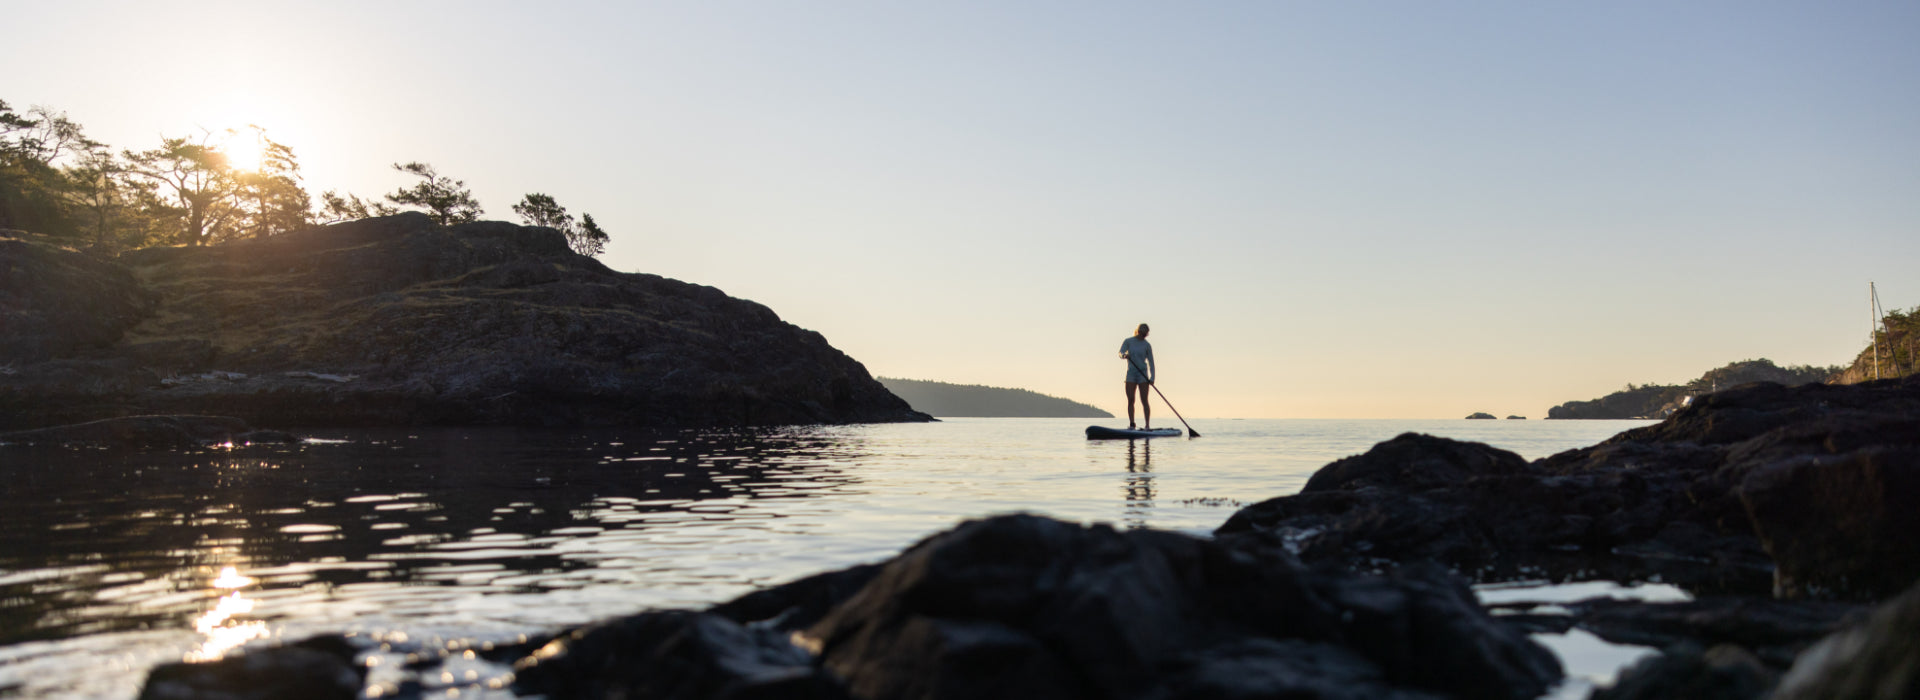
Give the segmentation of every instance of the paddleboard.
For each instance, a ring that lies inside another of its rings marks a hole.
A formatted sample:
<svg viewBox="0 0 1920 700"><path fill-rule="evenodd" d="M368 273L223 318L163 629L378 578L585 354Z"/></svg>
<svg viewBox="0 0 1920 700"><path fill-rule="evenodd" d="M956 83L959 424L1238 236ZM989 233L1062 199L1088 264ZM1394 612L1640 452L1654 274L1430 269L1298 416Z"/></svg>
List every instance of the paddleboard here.
<svg viewBox="0 0 1920 700"><path fill-rule="evenodd" d="M1086 430L1087 439L1135 439L1161 437L1177 437L1182 435L1183 431L1179 429L1167 428L1146 430L1111 428L1100 426L1089 426Z"/></svg>

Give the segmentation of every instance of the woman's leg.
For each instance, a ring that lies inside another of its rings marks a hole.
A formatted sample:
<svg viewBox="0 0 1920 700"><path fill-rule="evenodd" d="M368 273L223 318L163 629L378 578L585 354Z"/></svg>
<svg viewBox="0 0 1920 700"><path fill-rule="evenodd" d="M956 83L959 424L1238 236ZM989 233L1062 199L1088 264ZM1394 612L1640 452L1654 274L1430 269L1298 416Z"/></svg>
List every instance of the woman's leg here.
<svg viewBox="0 0 1920 700"><path fill-rule="evenodd" d="M1133 429L1137 426L1134 419L1135 405L1135 394L1140 388L1139 384L1131 382L1126 382L1125 386L1127 401L1127 416L1129 421L1128 426L1129 429Z"/></svg>

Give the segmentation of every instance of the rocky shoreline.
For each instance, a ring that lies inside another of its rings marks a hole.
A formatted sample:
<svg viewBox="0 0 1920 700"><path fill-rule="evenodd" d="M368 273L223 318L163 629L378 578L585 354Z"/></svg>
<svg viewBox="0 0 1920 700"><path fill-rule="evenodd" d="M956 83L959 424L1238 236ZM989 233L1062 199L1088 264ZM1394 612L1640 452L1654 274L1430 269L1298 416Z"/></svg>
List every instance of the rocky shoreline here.
<svg viewBox="0 0 1920 700"><path fill-rule="evenodd" d="M885 390L861 364L829 345L820 334L785 323L770 309L708 287L645 274L616 272L569 249L560 231L492 221L441 227L420 213L344 223L216 246L141 249L107 261L19 237L0 237L0 322L0 430L21 430L141 415L221 415L273 427L454 425L701 427L931 420Z"/></svg>
<svg viewBox="0 0 1920 700"><path fill-rule="evenodd" d="M1209 539L1151 530L1120 531L1021 514L972 521L928 538L886 562L815 575L703 610L663 610L612 620L486 654L514 667L514 691L551 698L1057 698L1534 698L1554 687L1563 673L1553 655L1527 635L1578 628L1614 642L1662 649L1624 672L1595 698L1905 698L1920 693L1920 552L1910 545L1920 496L1920 378L1852 386L1749 385L1705 397L1662 423L1535 462L1483 445L1409 434L1319 470L1300 493L1244 507ZM144 698L281 697L296 687L307 697L422 696L421 685L367 689L354 638L324 637L209 663L164 665L151 673ZM1556 580L1666 581L1693 595L1682 602L1635 602L1602 597L1551 606L1478 603L1467 584L1541 578Z"/></svg>

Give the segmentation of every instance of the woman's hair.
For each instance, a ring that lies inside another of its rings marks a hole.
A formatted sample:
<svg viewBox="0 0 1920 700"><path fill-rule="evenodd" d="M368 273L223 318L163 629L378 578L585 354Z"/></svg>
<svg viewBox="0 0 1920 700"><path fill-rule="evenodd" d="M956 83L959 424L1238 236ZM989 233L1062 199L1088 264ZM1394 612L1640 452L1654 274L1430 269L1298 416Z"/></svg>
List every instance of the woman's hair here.
<svg viewBox="0 0 1920 700"><path fill-rule="evenodd" d="M1138 336L1146 333L1150 331L1148 324L1144 323L1141 323L1136 330L1135 335Z"/></svg>

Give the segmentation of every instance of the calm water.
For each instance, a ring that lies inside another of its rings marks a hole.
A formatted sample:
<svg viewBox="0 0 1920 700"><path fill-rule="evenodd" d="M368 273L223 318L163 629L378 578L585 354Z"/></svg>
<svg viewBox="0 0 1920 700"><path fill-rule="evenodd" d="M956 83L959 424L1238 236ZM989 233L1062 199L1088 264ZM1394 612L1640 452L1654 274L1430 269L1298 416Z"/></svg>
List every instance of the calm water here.
<svg viewBox="0 0 1920 700"><path fill-rule="evenodd" d="M700 606L815 572L877 560L966 518L1015 511L1205 535L1241 505L1295 492L1318 467L1409 430L1485 442L1534 458L1598 442L1642 422L1245 420L1196 422L1205 438L1094 442L1081 439L1085 419L952 419L940 423L714 432L563 432L502 429L324 432L299 447L132 455L72 450L0 449L5 508L0 508L0 697L132 697L153 663L211 657L259 640L344 631L367 636L400 653L482 642L514 641L564 626L661 606ZM1638 653L1570 636L1548 641L1578 673L1601 678ZM502 697L500 668L455 660L427 685L459 690L461 697ZM382 663L373 678L395 681L398 663ZM1482 596L1514 598L1513 590L1488 590Z"/></svg>

